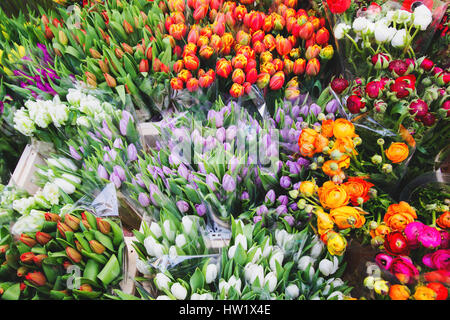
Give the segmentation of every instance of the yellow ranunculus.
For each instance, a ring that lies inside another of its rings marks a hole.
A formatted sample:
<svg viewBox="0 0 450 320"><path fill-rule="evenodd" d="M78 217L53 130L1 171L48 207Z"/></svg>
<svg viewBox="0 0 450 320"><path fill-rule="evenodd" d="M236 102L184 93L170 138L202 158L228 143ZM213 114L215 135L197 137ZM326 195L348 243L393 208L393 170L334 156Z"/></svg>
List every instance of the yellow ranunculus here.
<svg viewBox="0 0 450 320"><path fill-rule="evenodd" d="M317 218L317 225L319 234L321 235L325 233L333 228L334 224L332 220L329 215L323 211L324 210L320 208L315 211Z"/></svg>
<svg viewBox="0 0 450 320"><path fill-rule="evenodd" d="M335 120L333 126L333 133L335 137L339 139L344 138L353 138L355 135L355 128L353 124L349 121L345 119L341 118Z"/></svg>
<svg viewBox="0 0 450 320"><path fill-rule="evenodd" d="M417 287L415 292L413 296L415 300L435 300L436 296L436 292L430 288L429 288L425 286L420 286L418 287Z"/></svg>
<svg viewBox="0 0 450 320"><path fill-rule="evenodd" d="M299 190L301 194L307 197L311 197L315 192L317 188L317 185L312 181L302 181L300 185Z"/></svg>
<svg viewBox="0 0 450 320"><path fill-rule="evenodd" d="M332 255L336 255L340 256L345 252L347 244L347 240L340 234L336 232L333 232L328 236L327 241L327 246L328 252Z"/></svg>

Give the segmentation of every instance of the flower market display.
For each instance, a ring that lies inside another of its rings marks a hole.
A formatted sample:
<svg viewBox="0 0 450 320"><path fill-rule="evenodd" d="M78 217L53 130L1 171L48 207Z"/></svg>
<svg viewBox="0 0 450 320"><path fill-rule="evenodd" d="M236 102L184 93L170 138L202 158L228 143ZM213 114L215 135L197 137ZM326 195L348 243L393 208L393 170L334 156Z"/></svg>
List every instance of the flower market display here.
<svg viewBox="0 0 450 320"><path fill-rule="evenodd" d="M186 0L113 0L55 1L35 1L31 7L0 3L0 100L1 131L0 156L0 300L449 300L450 281L450 59L449 4L443 0L384 0L366 1L344 0Z"/></svg>

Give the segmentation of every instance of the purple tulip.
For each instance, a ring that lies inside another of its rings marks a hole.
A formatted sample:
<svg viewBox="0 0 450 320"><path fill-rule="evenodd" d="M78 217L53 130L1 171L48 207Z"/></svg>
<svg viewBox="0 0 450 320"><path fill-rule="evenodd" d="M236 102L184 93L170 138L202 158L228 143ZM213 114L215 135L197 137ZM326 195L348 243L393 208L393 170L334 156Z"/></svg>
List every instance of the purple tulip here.
<svg viewBox="0 0 450 320"><path fill-rule="evenodd" d="M137 155L137 151L136 147L132 142L127 148L127 153L129 161L136 161L138 159Z"/></svg>
<svg viewBox="0 0 450 320"><path fill-rule="evenodd" d="M232 141L236 138L237 132L237 127L234 125L230 125L226 130L226 140L228 141Z"/></svg>
<svg viewBox="0 0 450 320"><path fill-rule="evenodd" d="M295 222L295 218L294 217L290 215L287 215L282 218L291 226L293 226Z"/></svg>
<svg viewBox="0 0 450 320"><path fill-rule="evenodd" d="M116 138L114 141L113 146L114 148L121 149L123 148L123 142L121 138Z"/></svg>
<svg viewBox="0 0 450 320"><path fill-rule="evenodd" d="M278 109L276 115L275 119L276 123L278 123L279 124L281 120L282 115L284 115L284 111L282 109Z"/></svg>
<svg viewBox="0 0 450 320"><path fill-rule="evenodd" d="M333 113L333 114L337 111L339 102L335 99L332 99L332 100L328 102L325 108L326 112L329 113Z"/></svg>
<svg viewBox="0 0 450 320"><path fill-rule="evenodd" d="M287 167L288 166L290 174L295 174L295 175L299 174L299 168L296 162L295 162L288 160L286 163Z"/></svg>
<svg viewBox="0 0 450 320"><path fill-rule="evenodd" d="M294 119L297 118L300 113L300 107L297 105L295 105L291 110L291 115Z"/></svg>
<svg viewBox="0 0 450 320"><path fill-rule="evenodd" d="M239 160L234 156L230 159L229 166L229 170L233 173L234 173L239 164Z"/></svg>
<svg viewBox="0 0 450 320"><path fill-rule="evenodd" d="M314 103L312 104L311 104L310 108L310 112L311 112L316 116L322 111L321 107L318 105Z"/></svg>
<svg viewBox="0 0 450 320"><path fill-rule="evenodd" d="M169 164L172 166L176 166L180 164L181 162L181 160L178 155L174 154L170 154L172 155L169 155L168 160L169 160Z"/></svg>
<svg viewBox="0 0 450 320"><path fill-rule="evenodd" d="M118 190L121 186L122 182L118 175L114 172L112 173L111 174L109 180L115 185Z"/></svg>
<svg viewBox="0 0 450 320"><path fill-rule="evenodd" d="M262 205L258 207L256 211L256 215L260 216L264 215L268 213L268 208L264 205Z"/></svg>
<svg viewBox="0 0 450 320"><path fill-rule="evenodd" d="M293 187L294 190L298 190L300 187L301 182L298 182L294 184Z"/></svg>
<svg viewBox="0 0 450 320"><path fill-rule="evenodd" d="M291 180L288 176L284 176L282 177L281 177L280 181L280 185L282 188L287 189L291 186Z"/></svg>
<svg viewBox="0 0 450 320"><path fill-rule="evenodd" d="M220 127L222 128L217 129L216 133L216 137L219 142L223 143L225 141L226 137L226 129L224 127Z"/></svg>
<svg viewBox="0 0 450 320"><path fill-rule="evenodd" d="M98 167L97 172L99 177L103 179L109 179L109 177L108 173L105 168L105 167L100 164Z"/></svg>
<svg viewBox="0 0 450 320"><path fill-rule="evenodd" d="M206 149L206 150L210 150L214 149L217 145L217 139L215 137L209 136L206 139L205 143Z"/></svg>
<svg viewBox="0 0 450 320"><path fill-rule="evenodd" d="M102 128L101 130L103 133L109 140L112 139L112 133L106 121L107 120L103 120L102 124Z"/></svg>
<svg viewBox="0 0 450 320"><path fill-rule="evenodd" d="M300 110L300 114L305 115L303 116L308 116L309 112L310 112L309 107L308 105L305 105L301 107Z"/></svg>
<svg viewBox="0 0 450 320"><path fill-rule="evenodd" d="M285 128L286 127L291 127L291 126L293 123L293 121L291 117L287 115L286 114L284 121Z"/></svg>
<svg viewBox="0 0 450 320"><path fill-rule="evenodd" d="M182 200L181 200L176 203L176 205L177 207L181 213L186 213L189 209L189 205L186 201Z"/></svg>
<svg viewBox="0 0 450 320"><path fill-rule="evenodd" d="M149 187L150 199L153 204L154 205L159 207L159 203L157 203L156 199L153 197L156 195L160 196L161 192L156 184L150 183Z"/></svg>
<svg viewBox="0 0 450 320"><path fill-rule="evenodd" d="M290 203L289 208L293 211L298 211L298 206L296 202L295 202L291 204Z"/></svg>
<svg viewBox="0 0 450 320"><path fill-rule="evenodd" d="M297 163L300 167L309 166L310 162L309 160L301 157L297 160Z"/></svg>
<svg viewBox="0 0 450 320"><path fill-rule="evenodd" d="M81 156L74 147L70 146L69 145L69 150L71 155L73 159L77 160L81 160L82 158Z"/></svg>
<svg viewBox="0 0 450 320"><path fill-rule="evenodd" d="M278 200L278 202L282 205L287 205L289 201L288 196L284 195L280 195L277 200Z"/></svg>
<svg viewBox="0 0 450 320"><path fill-rule="evenodd" d="M246 191L245 190L242 194L240 199L243 200L241 201L249 200L250 197L248 192Z"/></svg>
<svg viewBox="0 0 450 320"><path fill-rule="evenodd" d="M127 132L127 127L129 122L130 121L122 118L119 123L119 125L120 133L124 136L126 136Z"/></svg>
<svg viewBox="0 0 450 320"><path fill-rule="evenodd" d="M150 198L146 195L148 194L142 193L140 193L138 197L138 200L141 205L141 206L146 207L148 207L150 204Z"/></svg>
<svg viewBox="0 0 450 320"><path fill-rule="evenodd" d="M165 175L167 176L175 174L173 173L175 172L171 169L165 166L163 166L162 170L164 174Z"/></svg>
<svg viewBox="0 0 450 320"><path fill-rule="evenodd" d="M255 224L261 221L262 220L262 216L257 216L259 215L253 217L253 221Z"/></svg>
<svg viewBox="0 0 450 320"><path fill-rule="evenodd" d="M228 192L233 192L236 188L236 183L233 177L228 174L225 174L222 180L222 185L224 190Z"/></svg>
<svg viewBox="0 0 450 320"><path fill-rule="evenodd" d="M125 170L121 167L117 165L113 167L113 172L121 181L122 182L126 180L126 177Z"/></svg>
<svg viewBox="0 0 450 320"><path fill-rule="evenodd" d="M212 192L215 192L216 190L215 183L219 184L220 183L219 180L215 174L211 173L206 175L206 183Z"/></svg>
<svg viewBox="0 0 450 320"><path fill-rule="evenodd" d="M231 144L227 142L225 142L224 145L224 150L227 151L231 151L232 149Z"/></svg>
<svg viewBox="0 0 450 320"><path fill-rule="evenodd" d="M195 207L196 211L199 216L201 216L205 215L206 211L207 210L205 205L203 203L201 204L196 204Z"/></svg>
<svg viewBox="0 0 450 320"><path fill-rule="evenodd" d="M274 190L272 189L268 191L265 197L265 198L264 202L270 204L274 203L275 201L275 199L276 195Z"/></svg>
<svg viewBox="0 0 450 320"><path fill-rule="evenodd" d="M183 163L178 167L178 175L186 179L187 181L190 172L189 171Z"/></svg>
<svg viewBox="0 0 450 320"><path fill-rule="evenodd" d="M288 211L286 205L281 205L277 207L276 210L278 216L282 214L286 214Z"/></svg>

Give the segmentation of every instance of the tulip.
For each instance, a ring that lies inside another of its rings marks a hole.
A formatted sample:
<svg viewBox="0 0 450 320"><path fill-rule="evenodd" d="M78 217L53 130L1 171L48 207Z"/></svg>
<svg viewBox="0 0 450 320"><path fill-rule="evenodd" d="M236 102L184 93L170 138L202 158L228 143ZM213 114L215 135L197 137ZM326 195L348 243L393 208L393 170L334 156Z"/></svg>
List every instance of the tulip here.
<svg viewBox="0 0 450 320"><path fill-rule="evenodd" d="M36 244L37 243L36 240L25 234L21 234L20 239L20 241L30 247L34 247Z"/></svg>
<svg viewBox="0 0 450 320"><path fill-rule="evenodd" d="M33 259L35 255L33 252L27 252L22 254L21 253L19 260L23 263L29 264L33 263Z"/></svg>
<svg viewBox="0 0 450 320"><path fill-rule="evenodd" d="M189 209L189 204L185 201L181 200L176 203L176 205L177 207L181 213L186 213Z"/></svg>
<svg viewBox="0 0 450 320"><path fill-rule="evenodd" d="M68 226L73 230L75 231L78 230L80 222L80 219L72 215L68 214L66 214L64 218L64 223Z"/></svg>
<svg viewBox="0 0 450 320"><path fill-rule="evenodd" d="M82 258L81 254L75 249L71 247L67 246L65 251L67 255L74 263L78 263L81 262Z"/></svg>
<svg viewBox="0 0 450 320"><path fill-rule="evenodd" d="M59 215L51 213L46 213L45 212L44 217L46 221L57 222L61 220L61 217Z"/></svg>
<svg viewBox="0 0 450 320"><path fill-rule="evenodd" d="M282 71L278 71L272 76L270 80L269 87L273 90L277 90L281 89L284 84L285 80L285 76L283 72Z"/></svg>
<svg viewBox="0 0 450 320"><path fill-rule="evenodd" d="M306 66L306 74L309 76L315 76L319 73L320 69L320 63L318 59L316 58L312 58L314 59L309 60Z"/></svg>
<svg viewBox="0 0 450 320"><path fill-rule="evenodd" d="M150 203L150 199L147 194L143 193L139 193L138 200L142 207L143 206L144 208L149 206Z"/></svg>
<svg viewBox="0 0 450 320"><path fill-rule="evenodd" d="M176 282L171 286L170 290L173 296L178 300L183 300L185 299L187 295L187 291L180 283Z"/></svg>
<svg viewBox="0 0 450 320"><path fill-rule="evenodd" d="M244 93L244 87L240 84L236 83L232 83L234 84L232 85L229 92L232 97L237 98L243 95Z"/></svg>
<svg viewBox="0 0 450 320"><path fill-rule="evenodd" d="M232 80L234 83L243 84L243 83L245 80L245 75L242 69L235 69L233 72L232 76Z"/></svg>
<svg viewBox="0 0 450 320"><path fill-rule="evenodd" d="M172 78L170 82L171 86L173 90L182 90L184 86L183 83L183 81L179 78Z"/></svg>
<svg viewBox="0 0 450 320"><path fill-rule="evenodd" d="M73 230L66 224L58 221L57 224L57 228L59 232L63 237L64 238L66 238L65 232L73 232Z"/></svg>
<svg viewBox="0 0 450 320"><path fill-rule="evenodd" d="M36 272L31 272L26 275L25 278L25 279L31 283L36 286L44 286L47 282L47 280L45 276L42 272L38 271L34 271Z"/></svg>
<svg viewBox="0 0 450 320"><path fill-rule="evenodd" d="M111 228L110 223L105 220L100 218L96 218L97 227L100 232L104 234L108 234L110 232Z"/></svg>
<svg viewBox="0 0 450 320"><path fill-rule="evenodd" d="M309 60L313 59L318 57L321 50L321 48L320 46L315 44L316 45L309 46L306 51L305 54L306 59Z"/></svg>
<svg viewBox="0 0 450 320"><path fill-rule="evenodd" d="M277 36L275 42L276 40L276 49L278 53L281 56L283 56L288 55L292 48L292 45L288 39L284 38L281 36Z"/></svg>
<svg viewBox="0 0 450 320"><path fill-rule="evenodd" d="M159 273L155 276L154 281L158 289L161 290L165 289L168 290L169 288L169 284L171 281L167 276L162 273Z"/></svg>
<svg viewBox="0 0 450 320"><path fill-rule="evenodd" d="M228 174L225 174L222 181L222 186L225 191L229 192L233 192L236 188L236 183L233 177Z"/></svg>
<svg viewBox="0 0 450 320"><path fill-rule="evenodd" d="M117 85L116 79L109 74L107 73L103 73L105 79L108 86L112 88L115 88Z"/></svg>
<svg viewBox="0 0 450 320"><path fill-rule="evenodd" d="M43 260L48 257L47 255L43 254L38 254L40 255L35 255L33 258L33 262L34 262L36 266L41 267L42 263Z"/></svg>
<svg viewBox="0 0 450 320"><path fill-rule="evenodd" d="M103 254L103 253L106 249L101 243L96 240L92 240L90 241L89 242L90 248L97 254Z"/></svg>

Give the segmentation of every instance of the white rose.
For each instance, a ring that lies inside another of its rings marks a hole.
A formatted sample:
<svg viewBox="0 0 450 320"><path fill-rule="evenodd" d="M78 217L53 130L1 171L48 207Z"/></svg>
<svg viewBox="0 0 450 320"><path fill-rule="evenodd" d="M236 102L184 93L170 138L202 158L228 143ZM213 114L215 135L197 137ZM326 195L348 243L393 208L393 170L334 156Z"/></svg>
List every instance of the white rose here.
<svg viewBox="0 0 450 320"><path fill-rule="evenodd" d="M136 259L136 267L139 272L144 275L149 275L150 273L149 267L147 263L140 259Z"/></svg>
<svg viewBox="0 0 450 320"><path fill-rule="evenodd" d="M209 264L206 269L205 275L206 283L209 284L213 282L217 277L218 273L217 266L214 264Z"/></svg>
<svg viewBox="0 0 450 320"><path fill-rule="evenodd" d="M334 29L334 32L335 38L339 40L343 38L351 28L351 26L344 23L338 23Z"/></svg>
<svg viewBox="0 0 450 320"><path fill-rule="evenodd" d="M396 47L397 48L401 48L405 47L408 39L407 38L407 34L405 29L401 29L396 32L391 41L392 46Z"/></svg>
<svg viewBox="0 0 450 320"><path fill-rule="evenodd" d="M431 23L433 19L431 11L429 10L427 6L422 4L415 8L414 13L413 25L423 31L427 29L427 28Z"/></svg>
<svg viewBox="0 0 450 320"><path fill-rule="evenodd" d="M154 222L151 222L149 229L157 239L161 237L162 236L162 232L160 227L158 223Z"/></svg>
<svg viewBox="0 0 450 320"><path fill-rule="evenodd" d="M167 290L169 289L169 285L171 282L170 278L166 276L166 275L162 273L158 273L155 277L154 280L155 284L159 290L167 289Z"/></svg>
<svg viewBox="0 0 450 320"><path fill-rule="evenodd" d="M183 300L185 299L187 295L187 290L179 283L177 282L172 285L170 290L174 297L179 300Z"/></svg>
<svg viewBox="0 0 450 320"><path fill-rule="evenodd" d="M294 284L290 284L290 285L286 287L285 292L286 297L291 298L289 299L294 299L298 297L299 295L299 290L298 286Z"/></svg>

